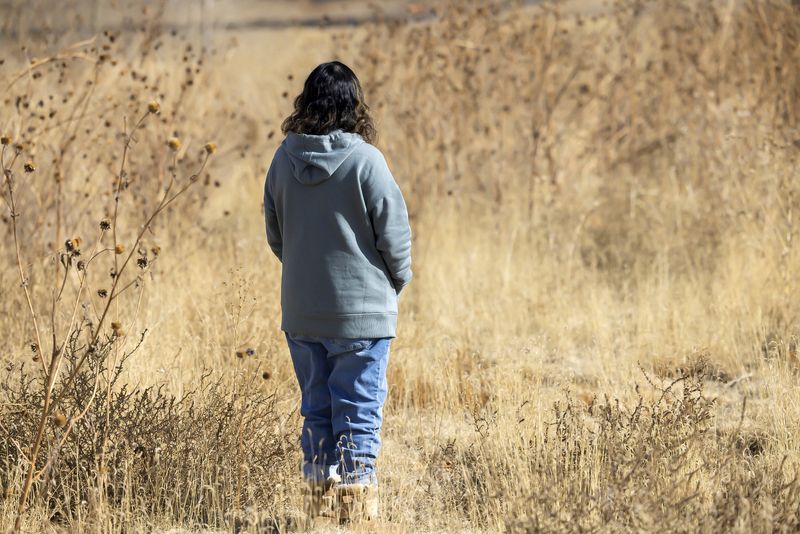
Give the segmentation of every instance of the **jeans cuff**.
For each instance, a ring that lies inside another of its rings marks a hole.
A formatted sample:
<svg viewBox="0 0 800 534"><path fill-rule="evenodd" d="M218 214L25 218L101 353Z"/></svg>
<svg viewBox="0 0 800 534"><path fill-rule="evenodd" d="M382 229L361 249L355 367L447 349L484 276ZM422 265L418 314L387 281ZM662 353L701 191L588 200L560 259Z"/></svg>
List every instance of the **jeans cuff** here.
<svg viewBox="0 0 800 534"><path fill-rule="evenodd" d="M332 478L339 478L338 471L338 464L319 464L307 462L303 464L303 475L306 480L312 482L323 482Z"/></svg>

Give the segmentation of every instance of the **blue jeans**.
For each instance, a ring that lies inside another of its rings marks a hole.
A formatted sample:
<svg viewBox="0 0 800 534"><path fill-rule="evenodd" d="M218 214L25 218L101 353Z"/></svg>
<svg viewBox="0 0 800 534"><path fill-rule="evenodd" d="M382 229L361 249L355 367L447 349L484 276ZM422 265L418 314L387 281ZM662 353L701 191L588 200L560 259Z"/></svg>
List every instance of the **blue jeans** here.
<svg viewBox="0 0 800 534"><path fill-rule="evenodd" d="M301 441L304 456L303 473L306 479L320 481L338 474L345 484L377 484L375 463L380 449L380 433L382 421L382 410L388 391L386 375L391 338L365 339L338 339L297 335L285 333L302 396L300 412L304 419Z"/></svg>

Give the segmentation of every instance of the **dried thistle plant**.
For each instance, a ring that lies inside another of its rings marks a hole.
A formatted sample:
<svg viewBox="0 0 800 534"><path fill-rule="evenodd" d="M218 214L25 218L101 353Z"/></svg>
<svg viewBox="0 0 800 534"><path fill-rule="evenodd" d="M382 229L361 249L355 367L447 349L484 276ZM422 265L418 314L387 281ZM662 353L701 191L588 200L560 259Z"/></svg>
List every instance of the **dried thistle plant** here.
<svg viewBox="0 0 800 534"><path fill-rule="evenodd" d="M411 6L423 21L399 21L382 12L361 26L303 29L293 33L305 55L336 56L356 67L381 129L380 144L409 202L419 276L401 308L403 329L390 370L382 505L396 530L563 531L792 531L798 525L797 430L798 335L796 218L798 213L797 140L800 16L791 0L727 2L619 0L586 11L567 1L531 6L495 0L468 0ZM135 32L99 32L90 40L35 47L36 35L23 33L37 9L13 6L0 25L29 47L3 53L0 140L4 151L5 236L0 245L15 270L0 270L0 282L13 306L28 311L4 319L0 355L11 354L0 396L0 525L15 516L29 466L37 465L23 528L86 528L122 532L180 528L290 529L299 491L295 470L296 389L278 330L277 266L264 264L261 247L242 242L257 216L240 207L259 195L264 166L278 141L276 125L303 77L263 63L251 71L250 49L221 58L178 31L172 36L157 4L131 24ZM40 450L32 456L55 346L61 363ZM258 83L265 106L248 106L230 79L245 73ZM195 182L136 239L174 179L173 192ZM230 285L232 263L251 267L254 273ZM241 43L276 46L271 32L263 42L254 30ZM82 286L83 298L72 320L74 298ZM131 356L150 325L150 341ZM643 382L635 364L641 360L648 374ZM201 292L176 287L198 282Z"/></svg>

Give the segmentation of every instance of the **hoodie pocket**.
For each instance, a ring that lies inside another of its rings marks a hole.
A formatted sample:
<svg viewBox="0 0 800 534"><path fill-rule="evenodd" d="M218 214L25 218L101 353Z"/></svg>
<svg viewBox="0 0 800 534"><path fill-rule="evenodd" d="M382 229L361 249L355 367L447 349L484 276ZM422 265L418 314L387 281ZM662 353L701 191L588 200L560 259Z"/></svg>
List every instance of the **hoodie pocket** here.
<svg viewBox="0 0 800 534"><path fill-rule="evenodd" d="M390 313L396 311L396 303L395 305L396 292L387 273L381 267L374 264L370 264L365 269L364 304L363 313Z"/></svg>

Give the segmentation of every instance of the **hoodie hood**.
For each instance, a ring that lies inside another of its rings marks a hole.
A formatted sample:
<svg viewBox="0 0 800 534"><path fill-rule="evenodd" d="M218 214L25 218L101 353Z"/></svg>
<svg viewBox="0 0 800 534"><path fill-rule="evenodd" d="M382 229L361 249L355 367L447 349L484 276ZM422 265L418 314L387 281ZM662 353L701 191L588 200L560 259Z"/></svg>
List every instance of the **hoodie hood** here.
<svg viewBox="0 0 800 534"><path fill-rule="evenodd" d="M340 166L344 161L364 140L357 134L338 130L325 135L311 135L289 132L283 144L289 158L294 178L303 185L316 185L328 179Z"/></svg>

